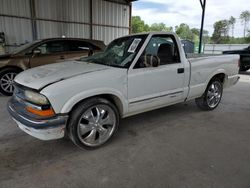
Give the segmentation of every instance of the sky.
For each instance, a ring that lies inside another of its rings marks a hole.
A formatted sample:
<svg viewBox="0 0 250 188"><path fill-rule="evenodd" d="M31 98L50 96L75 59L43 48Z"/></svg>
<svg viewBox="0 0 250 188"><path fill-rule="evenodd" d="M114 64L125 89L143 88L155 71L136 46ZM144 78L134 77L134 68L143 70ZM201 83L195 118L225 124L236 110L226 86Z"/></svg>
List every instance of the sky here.
<svg viewBox="0 0 250 188"><path fill-rule="evenodd" d="M202 10L199 0L140 0L133 3L132 16L139 16L148 24L163 22L168 26L176 27L175 26L181 23L187 23L191 28L195 27L200 28ZM213 31L213 25L216 21L224 19L228 19L232 16L235 17L237 22L235 26L235 37L243 37L243 27L240 19L239 18L241 12L245 10L250 10L250 0L207 0L205 19L204 28L209 31L209 35L212 35ZM231 29L229 33L231 36Z"/></svg>

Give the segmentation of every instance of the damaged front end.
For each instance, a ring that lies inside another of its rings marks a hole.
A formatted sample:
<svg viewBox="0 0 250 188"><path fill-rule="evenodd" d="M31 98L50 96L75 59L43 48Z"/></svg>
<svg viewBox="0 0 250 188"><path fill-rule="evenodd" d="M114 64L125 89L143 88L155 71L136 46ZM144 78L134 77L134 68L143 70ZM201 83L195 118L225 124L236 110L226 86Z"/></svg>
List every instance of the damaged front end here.
<svg viewBox="0 0 250 188"><path fill-rule="evenodd" d="M17 124L19 128L28 134L39 139L44 140L49 140L58 139L64 137L68 116L67 114L61 115L55 114L53 109L46 97L35 91L25 87L15 84L15 91L12 97L8 103L8 110L13 119Z"/></svg>

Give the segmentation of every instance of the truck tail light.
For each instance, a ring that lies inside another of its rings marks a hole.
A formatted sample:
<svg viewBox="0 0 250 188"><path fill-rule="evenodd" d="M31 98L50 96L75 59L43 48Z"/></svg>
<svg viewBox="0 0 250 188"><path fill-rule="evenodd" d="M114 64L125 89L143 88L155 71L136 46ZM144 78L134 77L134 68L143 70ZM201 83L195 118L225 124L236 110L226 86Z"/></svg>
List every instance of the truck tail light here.
<svg viewBox="0 0 250 188"><path fill-rule="evenodd" d="M27 105L26 110L33 114L44 117L50 117L55 115L55 113L53 109L51 108L45 110L41 110L30 107L32 106L28 106Z"/></svg>

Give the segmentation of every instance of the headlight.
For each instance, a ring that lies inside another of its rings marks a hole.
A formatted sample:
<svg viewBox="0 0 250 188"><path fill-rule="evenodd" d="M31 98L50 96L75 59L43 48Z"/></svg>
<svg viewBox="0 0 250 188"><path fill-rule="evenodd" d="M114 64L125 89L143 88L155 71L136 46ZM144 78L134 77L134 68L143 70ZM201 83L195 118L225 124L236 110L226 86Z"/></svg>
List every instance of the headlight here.
<svg viewBox="0 0 250 188"><path fill-rule="evenodd" d="M44 96L40 94L33 91L27 90L24 92L26 100L28 100L30 102L41 105L48 105L49 103L48 99Z"/></svg>

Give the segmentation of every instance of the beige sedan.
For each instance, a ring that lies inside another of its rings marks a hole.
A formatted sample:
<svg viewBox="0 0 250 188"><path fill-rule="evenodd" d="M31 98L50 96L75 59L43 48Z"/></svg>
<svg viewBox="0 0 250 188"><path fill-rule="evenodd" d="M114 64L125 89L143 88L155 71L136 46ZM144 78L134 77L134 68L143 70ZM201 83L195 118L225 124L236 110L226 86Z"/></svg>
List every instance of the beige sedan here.
<svg viewBox="0 0 250 188"><path fill-rule="evenodd" d="M36 41L26 44L18 48L14 51L12 53L0 56L0 92L6 96L12 95L14 89L13 82L16 75L20 72L27 69L47 64L55 63L71 59L76 59L85 56L89 56L95 53L103 51L105 47L105 45L102 41L86 39L68 38L50 38Z"/></svg>

